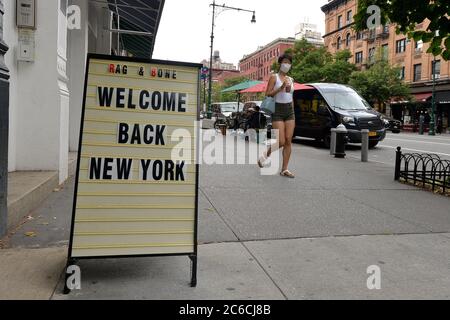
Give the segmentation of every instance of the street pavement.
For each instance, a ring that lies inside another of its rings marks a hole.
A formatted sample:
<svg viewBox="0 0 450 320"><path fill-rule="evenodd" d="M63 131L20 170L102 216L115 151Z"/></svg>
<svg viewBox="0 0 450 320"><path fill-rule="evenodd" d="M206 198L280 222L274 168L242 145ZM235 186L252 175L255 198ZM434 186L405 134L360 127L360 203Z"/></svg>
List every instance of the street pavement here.
<svg viewBox="0 0 450 320"><path fill-rule="evenodd" d="M294 144L291 167L298 177L292 180L278 176L262 176L256 164L201 166L199 204L199 284L195 289L189 287L190 265L187 257L138 258L119 260L111 259L79 262L82 272L82 289L65 296L61 294L63 285L61 269L53 275L61 277L57 285L50 280L55 292L30 287L35 299L434 299L450 299L450 199L393 181L395 149L388 147L405 144L406 148L432 150L442 153L450 153L444 137L421 144L416 135L392 135L376 149L372 151L369 163L360 163L358 146L349 149L347 159L333 159L327 151L306 140L299 140ZM20 281L18 274L24 268L30 272L38 261L24 259L23 250L38 252L58 248L53 266L59 266L64 259L69 233L73 188L73 178L59 192L55 192L5 243L9 249L0 251L0 262L7 253L9 262L1 265L2 277L14 278L17 289L32 285ZM367 283L369 266L378 266L381 271L381 290L368 290ZM0 292L6 290L4 281L0 281ZM35 236L25 236L26 232L34 232ZM16 268L15 264L24 264L22 269ZM244 140L238 139L238 144L245 145ZM234 139L227 136L227 142Z"/></svg>
<svg viewBox="0 0 450 320"><path fill-rule="evenodd" d="M450 160L450 134L445 134L433 136L423 135L419 135L416 133L402 133L400 134L388 133L386 139L379 144L375 149L371 150L370 157L371 161L378 161L393 166L395 165L395 152L398 146L402 147L403 152L408 153L431 153L439 155L443 159ZM355 157L360 157L360 146L356 145L350 145L348 152L349 155Z"/></svg>

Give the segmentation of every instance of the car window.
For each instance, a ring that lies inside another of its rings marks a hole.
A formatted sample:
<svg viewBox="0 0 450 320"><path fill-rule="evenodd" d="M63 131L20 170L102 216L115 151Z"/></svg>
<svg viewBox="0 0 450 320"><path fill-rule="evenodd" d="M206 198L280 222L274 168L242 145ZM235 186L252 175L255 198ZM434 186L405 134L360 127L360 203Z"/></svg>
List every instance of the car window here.
<svg viewBox="0 0 450 320"><path fill-rule="evenodd" d="M336 88L318 88L331 107L346 110L367 110L371 108L369 103L355 91L353 89L346 87L340 87Z"/></svg>

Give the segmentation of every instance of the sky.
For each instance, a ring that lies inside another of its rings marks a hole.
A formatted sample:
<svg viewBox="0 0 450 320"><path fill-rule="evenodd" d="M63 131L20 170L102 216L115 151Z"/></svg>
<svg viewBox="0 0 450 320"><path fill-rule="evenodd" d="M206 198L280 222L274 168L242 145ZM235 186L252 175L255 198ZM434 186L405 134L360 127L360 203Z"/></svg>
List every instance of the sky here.
<svg viewBox="0 0 450 320"><path fill-rule="evenodd" d="M280 37L295 37L295 26L307 19L307 22L316 24L323 35L325 28L325 17L320 8L329 0L286 0L282 1L274 0L218 0L216 4L256 11L256 24L251 24L252 13L227 10L219 14L216 21L214 45L214 50L219 50L223 62L233 63L237 66L244 54L249 54L257 50L259 46L263 46ZM166 0L164 9L156 41L153 58L158 59L200 63L204 59L209 59L210 51L210 41L212 18L212 0Z"/></svg>

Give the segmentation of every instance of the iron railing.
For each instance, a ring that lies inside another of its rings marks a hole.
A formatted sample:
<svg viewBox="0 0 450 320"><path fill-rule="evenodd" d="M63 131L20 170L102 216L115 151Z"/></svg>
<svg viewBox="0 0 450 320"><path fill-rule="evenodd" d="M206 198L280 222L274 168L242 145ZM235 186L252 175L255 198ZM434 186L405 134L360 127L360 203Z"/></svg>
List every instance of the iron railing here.
<svg viewBox="0 0 450 320"><path fill-rule="evenodd" d="M450 160L443 160L437 154L402 153L401 147L398 147L396 155L395 178L396 181L403 181L427 189L445 194L450 193Z"/></svg>

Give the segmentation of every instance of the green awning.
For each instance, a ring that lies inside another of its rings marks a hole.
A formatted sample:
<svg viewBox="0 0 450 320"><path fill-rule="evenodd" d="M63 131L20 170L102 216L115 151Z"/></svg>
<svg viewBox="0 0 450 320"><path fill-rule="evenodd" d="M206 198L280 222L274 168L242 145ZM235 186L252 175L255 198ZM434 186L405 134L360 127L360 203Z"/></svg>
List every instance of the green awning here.
<svg viewBox="0 0 450 320"><path fill-rule="evenodd" d="M262 81L254 81L248 80L233 86L225 89L220 92L228 92L245 90L252 87L262 83Z"/></svg>

